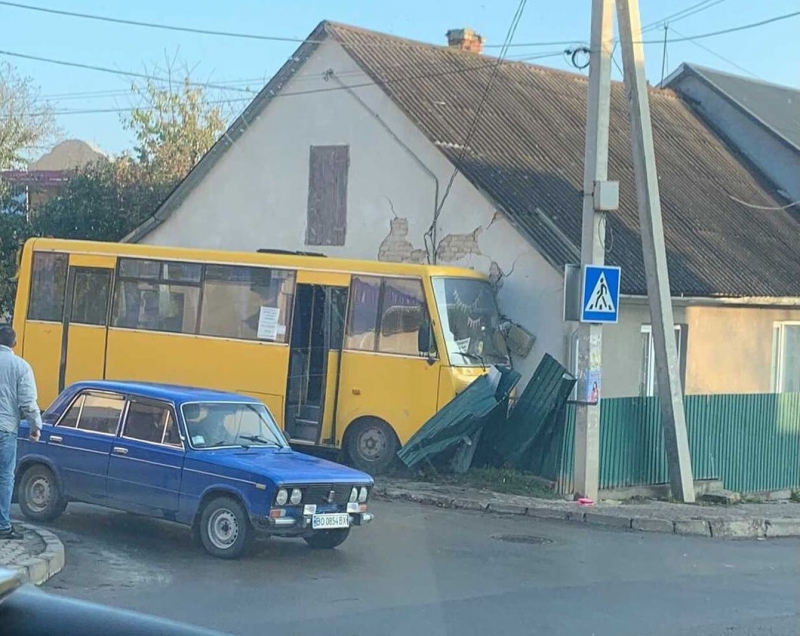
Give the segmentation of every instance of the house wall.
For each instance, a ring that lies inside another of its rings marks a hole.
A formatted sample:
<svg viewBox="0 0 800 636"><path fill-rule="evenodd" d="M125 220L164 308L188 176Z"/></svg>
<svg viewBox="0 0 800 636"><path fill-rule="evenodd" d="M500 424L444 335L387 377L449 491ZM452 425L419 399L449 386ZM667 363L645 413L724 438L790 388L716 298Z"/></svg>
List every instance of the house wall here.
<svg viewBox="0 0 800 636"><path fill-rule="evenodd" d="M694 106L718 133L734 145L768 177L772 182L787 192L792 201L800 200L800 152L793 150L783 143L701 80L691 74L687 74L671 87L692 101Z"/></svg>
<svg viewBox="0 0 800 636"><path fill-rule="evenodd" d="M800 321L800 308L786 308L688 305L681 301L673 301L674 322L686 325L686 352L684 390L686 394L767 393L772 392L774 327L776 323L786 321ZM641 377L642 355L641 327L651 323L648 305L644 299L627 299L622 301L619 324L604 327L602 395L607 398L638 396Z"/></svg>
<svg viewBox="0 0 800 636"><path fill-rule="evenodd" d="M372 86L343 91L342 85L363 85L369 79L336 42L323 43L235 143L165 222L144 238L143 243L250 251L262 248L321 251L330 256L401 261L425 262L424 235L433 218L437 179L441 197L454 167L379 88ZM534 349L525 360L515 360L515 366L528 378L545 351L566 363L562 299L562 278L469 181L458 175L442 209L438 226L436 248L440 262L471 267L493 276L499 288L498 299L503 312L537 336ZM347 226L344 247L305 246L310 146L348 144L350 160L347 194Z"/></svg>
<svg viewBox="0 0 800 636"><path fill-rule="evenodd" d="M800 309L737 307L722 307L690 307L686 309L686 317L689 324L688 354L690 363L687 369L686 392L696 394L739 393L767 393L772 390L774 325L778 321L800 321Z"/></svg>

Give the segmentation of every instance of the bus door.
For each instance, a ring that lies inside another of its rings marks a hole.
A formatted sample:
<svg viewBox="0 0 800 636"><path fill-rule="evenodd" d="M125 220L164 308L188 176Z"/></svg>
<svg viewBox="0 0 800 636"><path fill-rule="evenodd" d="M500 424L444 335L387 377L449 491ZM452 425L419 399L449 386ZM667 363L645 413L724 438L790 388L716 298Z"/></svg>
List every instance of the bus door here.
<svg viewBox="0 0 800 636"><path fill-rule="evenodd" d="M334 445L333 424L337 407L341 354L350 278L349 274L299 271L296 284L290 346L290 356L284 425L287 435L294 444Z"/></svg>
<svg viewBox="0 0 800 636"><path fill-rule="evenodd" d="M105 379L107 328L113 277L116 260L115 256L76 254L70 254L66 288L66 298L63 320L61 355L59 371L59 391L75 381Z"/></svg>

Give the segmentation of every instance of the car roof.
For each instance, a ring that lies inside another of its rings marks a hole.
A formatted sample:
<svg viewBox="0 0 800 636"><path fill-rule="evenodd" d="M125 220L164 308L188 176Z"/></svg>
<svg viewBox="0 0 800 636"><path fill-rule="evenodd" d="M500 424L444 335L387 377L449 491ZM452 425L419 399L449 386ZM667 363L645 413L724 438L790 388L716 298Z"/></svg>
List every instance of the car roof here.
<svg viewBox="0 0 800 636"><path fill-rule="evenodd" d="M135 396L173 402L177 404L202 401L258 403L257 399L235 393L210 389L178 385L135 381L115 381L99 380L77 382L70 386L68 390L75 391L92 389L122 393Z"/></svg>

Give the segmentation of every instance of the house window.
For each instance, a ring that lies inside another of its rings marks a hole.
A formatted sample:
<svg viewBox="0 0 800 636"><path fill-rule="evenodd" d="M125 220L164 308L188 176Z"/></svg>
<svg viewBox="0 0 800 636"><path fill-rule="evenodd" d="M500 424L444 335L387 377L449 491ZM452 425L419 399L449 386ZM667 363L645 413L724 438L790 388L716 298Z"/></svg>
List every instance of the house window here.
<svg viewBox="0 0 800 636"><path fill-rule="evenodd" d="M311 146L310 151L306 241L306 245L323 246L345 246L347 207L347 194L349 159L349 146Z"/></svg>
<svg viewBox="0 0 800 636"><path fill-rule="evenodd" d="M775 324L774 330L773 361L773 390L778 393L791 392L800 392L800 322L784 322Z"/></svg>
<svg viewBox="0 0 800 636"><path fill-rule="evenodd" d="M657 394L657 383L654 345L651 325L642 325L641 329L642 343L642 350L640 384L640 396L653 396ZM674 330L680 366L680 378L682 388L685 382L686 358L686 343L688 339L688 325L676 324Z"/></svg>

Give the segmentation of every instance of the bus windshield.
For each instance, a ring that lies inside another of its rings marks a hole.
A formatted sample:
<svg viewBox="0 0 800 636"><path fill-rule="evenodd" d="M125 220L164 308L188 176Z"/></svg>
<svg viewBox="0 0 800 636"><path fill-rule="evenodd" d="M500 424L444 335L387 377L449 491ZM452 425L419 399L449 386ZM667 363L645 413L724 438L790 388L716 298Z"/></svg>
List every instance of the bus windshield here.
<svg viewBox="0 0 800 636"><path fill-rule="evenodd" d="M475 279L437 277L432 280L434 292L443 330L450 363L455 366L509 365L509 358L504 338L500 330L500 317L492 287L488 282Z"/></svg>

